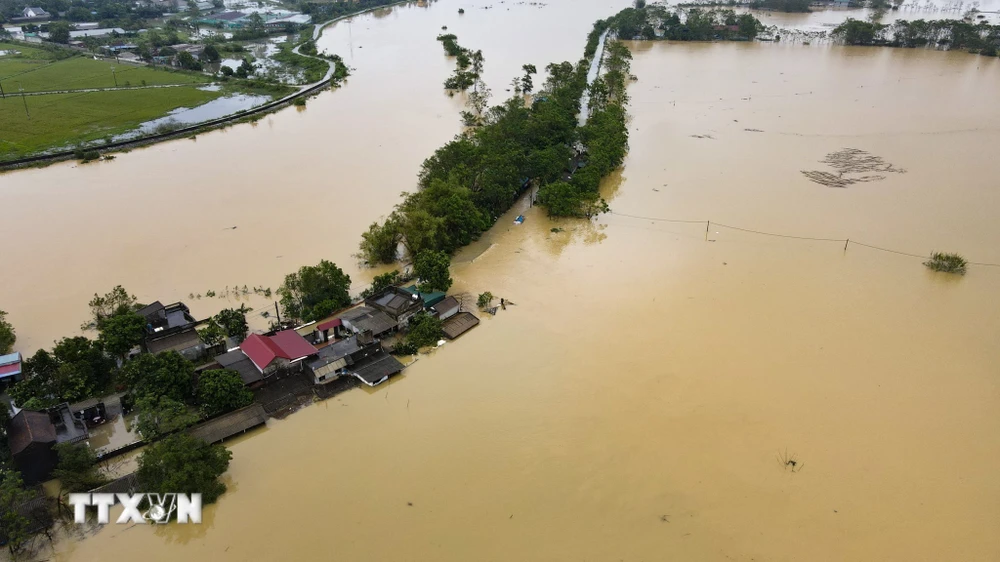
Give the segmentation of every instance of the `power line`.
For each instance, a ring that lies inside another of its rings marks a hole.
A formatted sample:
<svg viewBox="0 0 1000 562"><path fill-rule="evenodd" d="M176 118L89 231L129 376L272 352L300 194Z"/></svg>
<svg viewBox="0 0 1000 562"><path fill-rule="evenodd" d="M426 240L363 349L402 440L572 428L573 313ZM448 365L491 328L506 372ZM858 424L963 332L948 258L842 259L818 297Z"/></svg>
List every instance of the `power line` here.
<svg viewBox="0 0 1000 562"><path fill-rule="evenodd" d="M850 244L856 244L871 249L921 259L931 259L929 256L900 251L864 243L851 239L845 239L808 237L774 233L744 228L711 221L685 220L640 216L610 211L610 214L624 217L661 222L693 224L706 224L706 234L710 225L721 227L744 232L768 236L801 240L845 243L845 251ZM1000 267L998 263L967 261L968 265L991 267Z"/></svg>

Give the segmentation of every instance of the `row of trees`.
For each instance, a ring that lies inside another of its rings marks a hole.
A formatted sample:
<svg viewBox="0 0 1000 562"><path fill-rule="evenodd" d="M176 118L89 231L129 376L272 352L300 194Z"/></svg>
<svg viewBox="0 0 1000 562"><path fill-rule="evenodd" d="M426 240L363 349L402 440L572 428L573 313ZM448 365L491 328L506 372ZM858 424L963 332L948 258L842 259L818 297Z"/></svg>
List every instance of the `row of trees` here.
<svg viewBox="0 0 1000 562"><path fill-rule="evenodd" d="M910 21L898 20L892 24L882 24L875 21L863 21L850 18L832 30L832 36L850 45L878 45L902 47L917 47L929 45L947 46L952 49L960 49L988 56L997 56L1000 45L1000 25L991 25L985 22L975 24L960 20L916 20Z"/></svg>
<svg viewBox="0 0 1000 562"><path fill-rule="evenodd" d="M731 9L705 9L694 7L671 9L663 5L658 4L625 9L610 20L611 27L619 39L630 39L637 37L644 39L653 39L657 37L656 30L660 31L663 39L684 41L725 40L751 40L764 29L763 24L750 13L738 14Z"/></svg>

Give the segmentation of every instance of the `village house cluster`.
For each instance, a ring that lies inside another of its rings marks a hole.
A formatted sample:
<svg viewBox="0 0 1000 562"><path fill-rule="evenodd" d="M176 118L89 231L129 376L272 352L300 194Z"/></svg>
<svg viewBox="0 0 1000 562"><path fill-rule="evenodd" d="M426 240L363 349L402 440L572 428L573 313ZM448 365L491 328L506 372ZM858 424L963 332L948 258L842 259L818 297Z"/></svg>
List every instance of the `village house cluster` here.
<svg viewBox="0 0 1000 562"><path fill-rule="evenodd" d="M358 384L376 387L406 368L392 353L386 342L399 340L414 315L422 311L441 320L444 335L452 340L480 323L478 317L463 308L458 298L439 292L421 292L415 287L391 287L325 319L300 326L283 326L266 333L251 333L240 343L230 338L213 347L204 342L198 328L210 320L196 320L182 301L165 305L157 301L140 308L135 312L145 320L145 338L140 353L158 354L173 351L197 365L195 375L212 369L234 370L255 396L254 404L202 422L187 431L213 444L261 425L291 402L273 399L292 395L297 399L326 398ZM54 448L57 443L86 441L100 458L109 458L146 444L140 435L123 421L133 408L128 391L75 403L63 403L43 411L23 410L13 404L8 436L13 463L28 485L48 480L58 461ZM0 356L0 380L12 383L22 379L22 356L18 353Z"/></svg>

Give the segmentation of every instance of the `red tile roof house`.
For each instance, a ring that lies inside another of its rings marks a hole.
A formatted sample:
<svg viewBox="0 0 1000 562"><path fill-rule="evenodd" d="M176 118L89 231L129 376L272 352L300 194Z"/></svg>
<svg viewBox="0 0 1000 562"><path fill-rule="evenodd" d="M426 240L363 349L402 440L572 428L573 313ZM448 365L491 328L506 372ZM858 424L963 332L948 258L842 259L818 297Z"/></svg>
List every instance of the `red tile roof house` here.
<svg viewBox="0 0 1000 562"><path fill-rule="evenodd" d="M266 376L280 370L301 370L303 360L318 353L317 349L293 330L286 330L271 336L264 336L252 333L239 347L247 356L258 370Z"/></svg>

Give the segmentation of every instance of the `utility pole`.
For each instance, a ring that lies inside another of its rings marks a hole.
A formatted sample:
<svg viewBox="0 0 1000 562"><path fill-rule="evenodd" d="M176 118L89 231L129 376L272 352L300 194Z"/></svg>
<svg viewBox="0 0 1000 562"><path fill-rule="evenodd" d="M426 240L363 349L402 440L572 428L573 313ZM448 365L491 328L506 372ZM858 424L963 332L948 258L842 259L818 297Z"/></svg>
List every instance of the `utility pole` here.
<svg viewBox="0 0 1000 562"><path fill-rule="evenodd" d="M2 84L0 84L0 98L5 99L5 95L2 86Z"/></svg>
<svg viewBox="0 0 1000 562"><path fill-rule="evenodd" d="M30 115L26 101L26 96L25 98L23 87L19 81L19 91L20 91L26 114L27 119L30 120Z"/></svg>
<svg viewBox="0 0 1000 562"><path fill-rule="evenodd" d="M118 83L117 82L115 69L112 65L112 67L110 67L112 72L115 85L116 89L118 87Z"/></svg>

